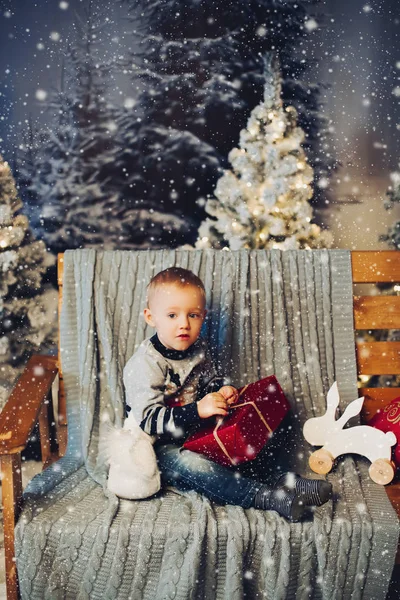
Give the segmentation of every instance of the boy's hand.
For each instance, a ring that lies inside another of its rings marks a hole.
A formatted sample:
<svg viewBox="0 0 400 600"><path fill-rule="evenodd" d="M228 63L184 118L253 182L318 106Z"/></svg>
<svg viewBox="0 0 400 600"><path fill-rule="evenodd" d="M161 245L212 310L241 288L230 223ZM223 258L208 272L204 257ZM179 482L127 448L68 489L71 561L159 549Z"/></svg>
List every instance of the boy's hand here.
<svg viewBox="0 0 400 600"><path fill-rule="evenodd" d="M226 416L228 413L228 402L220 392L214 392L208 394L201 399L197 404L197 408L200 418L207 418L215 415L219 415Z"/></svg>
<svg viewBox="0 0 400 600"><path fill-rule="evenodd" d="M232 386L227 385L229 386L224 386L219 389L218 392L220 394L224 397L227 402L229 406L237 402L239 395L238 390Z"/></svg>

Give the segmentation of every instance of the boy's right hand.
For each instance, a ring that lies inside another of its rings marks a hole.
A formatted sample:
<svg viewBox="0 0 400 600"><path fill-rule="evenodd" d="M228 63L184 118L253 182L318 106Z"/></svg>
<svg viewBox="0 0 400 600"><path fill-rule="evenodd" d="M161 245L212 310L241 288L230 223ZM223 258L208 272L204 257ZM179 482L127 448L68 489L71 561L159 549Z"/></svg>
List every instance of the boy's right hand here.
<svg viewBox="0 0 400 600"><path fill-rule="evenodd" d="M215 415L219 415L226 416L228 413L228 403L226 399L218 392L212 392L203 397L197 404L198 413L201 418L207 418Z"/></svg>

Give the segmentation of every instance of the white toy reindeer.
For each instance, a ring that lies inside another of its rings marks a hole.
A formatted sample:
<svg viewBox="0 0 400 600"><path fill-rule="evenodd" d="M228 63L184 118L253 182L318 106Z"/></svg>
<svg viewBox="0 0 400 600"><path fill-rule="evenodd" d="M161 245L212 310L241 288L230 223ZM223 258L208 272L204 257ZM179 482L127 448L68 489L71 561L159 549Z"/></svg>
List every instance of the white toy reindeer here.
<svg viewBox="0 0 400 600"><path fill-rule="evenodd" d="M385 485L391 482L394 476L395 468L391 460L391 448L397 441L395 434L391 432L385 433L373 427L365 425L342 429L348 420L360 413L364 401L363 397L356 399L347 406L342 416L336 421L336 410L339 404L339 394L336 381L331 387L327 396L327 409L325 414L319 417L311 418L304 423L303 434L307 442L313 445L323 447L312 454L309 459L310 468L316 473L327 474L332 468L334 459L345 453L354 453L364 456L370 460L369 474L372 480L381 485Z"/></svg>

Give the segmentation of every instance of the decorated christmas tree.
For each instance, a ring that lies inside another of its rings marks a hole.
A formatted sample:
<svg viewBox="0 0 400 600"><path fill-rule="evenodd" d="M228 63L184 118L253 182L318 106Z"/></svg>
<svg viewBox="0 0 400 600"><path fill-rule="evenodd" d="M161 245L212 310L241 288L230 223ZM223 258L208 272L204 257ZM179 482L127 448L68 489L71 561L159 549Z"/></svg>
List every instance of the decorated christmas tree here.
<svg viewBox="0 0 400 600"><path fill-rule="evenodd" d="M18 197L14 180L7 162L0 156L0 404L4 397L5 389L18 373L18 367L31 351L38 349L52 330L53 315L48 313L52 310L47 293L43 293L42 280L47 268L54 262L54 258L47 252L44 242L33 239L27 217L21 213L22 203Z"/></svg>
<svg viewBox="0 0 400 600"><path fill-rule="evenodd" d="M302 146L305 136L303 131L297 124L297 110L290 106L284 108L281 98L280 74L278 60L269 52L265 60L265 81L263 101L253 109L246 127L240 134L240 148L234 148L228 155L233 170L227 170L219 180L215 190L215 197L207 200L205 208L209 216L200 226L197 247L262 248L279 248L284 249L325 247L330 245L331 236L312 221L313 213L309 201L313 194L311 183L313 179L313 170L308 163Z"/></svg>

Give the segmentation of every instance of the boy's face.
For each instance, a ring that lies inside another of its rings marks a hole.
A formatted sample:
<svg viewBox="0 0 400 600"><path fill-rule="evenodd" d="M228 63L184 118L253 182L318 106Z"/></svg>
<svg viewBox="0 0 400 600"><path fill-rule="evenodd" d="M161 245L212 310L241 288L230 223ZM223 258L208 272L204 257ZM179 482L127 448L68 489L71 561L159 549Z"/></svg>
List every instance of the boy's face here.
<svg viewBox="0 0 400 600"><path fill-rule="evenodd" d="M163 284L154 291L148 308L144 309L144 316L147 324L155 328L161 342L166 348L183 351L189 348L198 338L206 314L204 298L201 290L194 286L188 285L184 287L180 287L174 284Z"/></svg>

